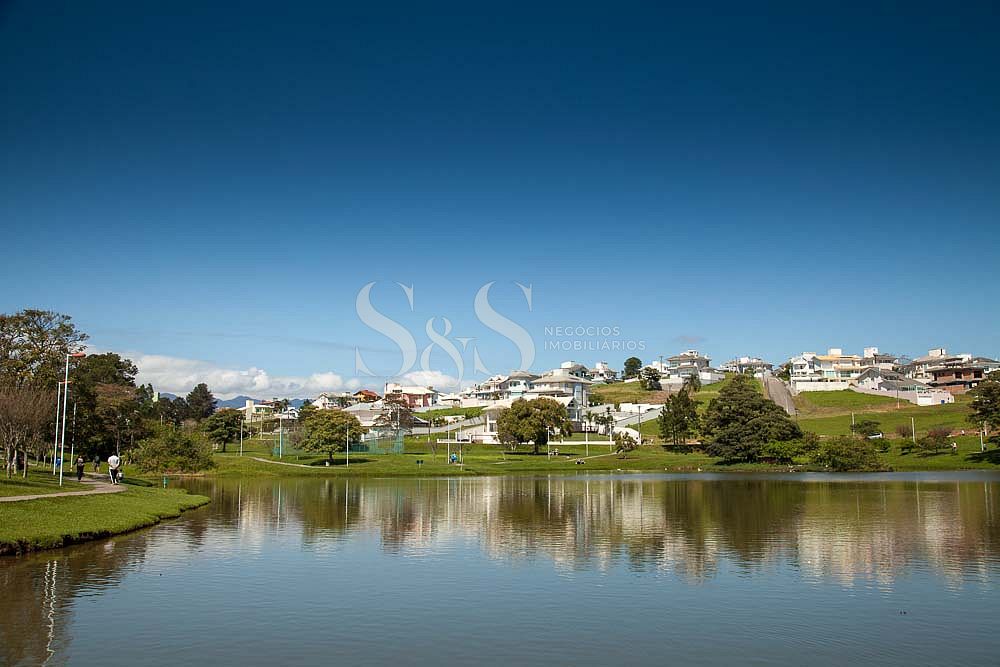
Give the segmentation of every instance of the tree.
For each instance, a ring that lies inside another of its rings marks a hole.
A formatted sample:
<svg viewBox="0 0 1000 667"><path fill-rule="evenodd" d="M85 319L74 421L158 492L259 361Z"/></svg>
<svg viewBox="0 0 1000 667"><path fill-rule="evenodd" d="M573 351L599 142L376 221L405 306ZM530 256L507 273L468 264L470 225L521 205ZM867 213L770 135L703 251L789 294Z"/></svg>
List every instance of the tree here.
<svg viewBox="0 0 1000 667"><path fill-rule="evenodd" d="M153 436L140 441L136 453L136 462L139 468L145 471L161 473L169 472L178 473L196 472L214 467L210 445L199 435L170 425L154 427Z"/></svg>
<svg viewBox="0 0 1000 667"><path fill-rule="evenodd" d="M686 389L683 389L675 395L668 397L661 411L659 418L659 429L661 438L665 441L669 440L675 447L684 445L688 437L697 430L699 421L696 402L692 400Z"/></svg>
<svg viewBox="0 0 1000 667"><path fill-rule="evenodd" d="M349 437L355 438L361 435L363 429L358 419L352 414L339 410L318 410L309 416L301 426L301 431L299 445L303 450L321 453L327 453L328 459L332 461L334 453L345 449Z"/></svg>
<svg viewBox="0 0 1000 667"><path fill-rule="evenodd" d="M614 425L616 420L611 412L611 408L607 407L605 413L597 415L593 419L594 423L601 427L604 434L611 435Z"/></svg>
<svg viewBox="0 0 1000 667"><path fill-rule="evenodd" d="M683 387L692 393L697 393L703 387L700 378L697 372L685 376Z"/></svg>
<svg viewBox="0 0 1000 667"><path fill-rule="evenodd" d="M49 433L47 429L53 416L53 406L55 398L53 392L26 387L9 386L0 389L0 443L3 447L6 472L8 479L16 471L18 453L25 464L21 474L26 477L26 462L29 448L42 442L43 436Z"/></svg>
<svg viewBox="0 0 1000 667"><path fill-rule="evenodd" d="M98 441L107 438L109 444L113 441L115 453L120 453L124 442L131 443L140 425L138 415L139 411L138 390L134 387L109 384L101 384L94 387L95 400L92 412L91 428L96 429Z"/></svg>
<svg viewBox="0 0 1000 667"><path fill-rule="evenodd" d="M18 387L31 386L47 389L55 387L57 382L62 380L66 354L81 351L87 335L77 330L70 317L50 311L27 309L11 315L0 313L0 383L7 387Z"/></svg>
<svg viewBox="0 0 1000 667"><path fill-rule="evenodd" d="M971 410L968 420L980 427L985 425L993 429L1000 429L1000 371L996 371L988 375L986 380L982 382L969 392L973 398L970 406Z"/></svg>
<svg viewBox="0 0 1000 667"><path fill-rule="evenodd" d="M414 421L413 412L402 396L397 394L388 394L383 401L383 410L376 418L373 423L376 428L393 430L408 433L412 430Z"/></svg>
<svg viewBox="0 0 1000 667"><path fill-rule="evenodd" d="M621 455L623 459L627 458L627 453L634 450L639 446L635 438L629 434L623 431L614 434L613 439L616 446L616 453Z"/></svg>
<svg viewBox="0 0 1000 667"><path fill-rule="evenodd" d="M721 389L718 396L710 401L703 420L703 431L711 441L707 449L710 454L727 460L752 462L758 460L766 443L794 440L802 437L802 430L787 415L784 410L759 393L751 377L737 374Z"/></svg>
<svg viewBox="0 0 1000 667"><path fill-rule="evenodd" d="M660 382L661 376L659 371L651 367L646 367L641 370L640 379L639 381L642 388L648 390L660 390L661 388Z"/></svg>
<svg viewBox="0 0 1000 667"><path fill-rule="evenodd" d="M231 408L223 408L214 413L202 422L202 428L209 441L217 445L225 452L227 444L233 442L239 437L242 426L243 414L238 410Z"/></svg>
<svg viewBox="0 0 1000 667"><path fill-rule="evenodd" d="M814 457L815 462L834 471L864 471L881 469L882 465L871 441L841 436L828 439L822 442Z"/></svg>
<svg viewBox="0 0 1000 667"><path fill-rule="evenodd" d="M917 440L917 446L926 452L931 452L943 450L949 447L949 440L951 432L950 428L943 426L937 426L929 429L926 435Z"/></svg>
<svg viewBox="0 0 1000 667"><path fill-rule="evenodd" d="M539 398L531 401L520 399L513 402L511 406L500 411L497 420L498 439L513 450L519 445L532 442L534 454L539 454L539 448L547 443L550 430L564 428L568 419L566 407L558 402L548 398Z"/></svg>
<svg viewBox="0 0 1000 667"><path fill-rule="evenodd" d="M859 436L867 438L880 432L879 427L881 423L875 420L866 419L857 422L851 426L851 431Z"/></svg>
<svg viewBox="0 0 1000 667"><path fill-rule="evenodd" d="M198 421L200 421L210 416L215 410L216 400L205 383L200 383L186 396L186 403L189 410L190 417Z"/></svg>
<svg viewBox="0 0 1000 667"><path fill-rule="evenodd" d="M625 360L623 372L623 379L630 379L638 376L642 367L642 361L638 358L633 356Z"/></svg>

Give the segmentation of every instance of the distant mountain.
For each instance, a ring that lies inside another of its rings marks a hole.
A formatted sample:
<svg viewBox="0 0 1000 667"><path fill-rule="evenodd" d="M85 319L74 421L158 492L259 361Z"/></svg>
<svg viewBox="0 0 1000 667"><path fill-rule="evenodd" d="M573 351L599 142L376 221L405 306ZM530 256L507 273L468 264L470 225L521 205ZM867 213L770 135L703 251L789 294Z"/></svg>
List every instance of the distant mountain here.
<svg viewBox="0 0 1000 667"><path fill-rule="evenodd" d="M227 408L240 408L245 406L247 400L252 400L256 403L259 403L266 399L253 398L249 396L242 395L229 399L217 399L216 409ZM295 398L289 400L289 406L298 408L312 400L310 399Z"/></svg>

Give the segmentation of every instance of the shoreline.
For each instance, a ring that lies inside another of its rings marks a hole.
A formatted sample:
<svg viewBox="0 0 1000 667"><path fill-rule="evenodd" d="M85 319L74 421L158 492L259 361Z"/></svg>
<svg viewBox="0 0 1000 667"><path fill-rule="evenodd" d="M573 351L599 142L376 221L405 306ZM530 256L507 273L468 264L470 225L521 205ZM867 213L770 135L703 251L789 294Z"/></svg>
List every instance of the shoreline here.
<svg viewBox="0 0 1000 667"><path fill-rule="evenodd" d="M182 489L161 489L137 486L131 486L124 492L109 494L91 494L83 496L40 498L0 504L0 557L19 555L78 544L123 534L158 524L165 519L177 518L185 511L206 505L211 501L208 497L188 493Z"/></svg>

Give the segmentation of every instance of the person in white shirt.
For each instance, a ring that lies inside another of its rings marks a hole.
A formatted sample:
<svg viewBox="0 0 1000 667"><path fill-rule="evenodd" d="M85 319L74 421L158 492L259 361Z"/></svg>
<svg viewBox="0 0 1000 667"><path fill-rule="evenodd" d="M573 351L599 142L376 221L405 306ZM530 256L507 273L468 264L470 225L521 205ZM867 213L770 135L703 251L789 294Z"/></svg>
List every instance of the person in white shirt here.
<svg viewBox="0 0 1000 667"><path fill-rule="evenodd" d="M119 456L113 454L108 459L109 474L112 482L112 484L118 484L119 470L121 463Z"/></svg>

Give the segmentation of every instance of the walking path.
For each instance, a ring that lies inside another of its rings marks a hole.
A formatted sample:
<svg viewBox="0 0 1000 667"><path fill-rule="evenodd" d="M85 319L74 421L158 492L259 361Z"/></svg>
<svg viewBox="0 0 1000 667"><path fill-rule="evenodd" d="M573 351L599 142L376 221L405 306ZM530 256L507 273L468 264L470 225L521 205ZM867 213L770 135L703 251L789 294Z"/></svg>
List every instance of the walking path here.
<svg viewBox="0 0 1000 667"><path fill-rule="evenodd" d="M122 485L112 485L111 483L95 479L91 476L87 474L87 478L82 483L92 486L91 490L62 492L15 496L8 496L0 497L0 502L11 502L50 498L104 494L124 492L127 488Z"/></svg>
<svg viewBox="0 0 1000 667"><path fill-rule="evenodd" d="M303 464L298 464L272 460L256 457L248 457L256 461L278 465L316 469L319 466L315 466Z"/></svg>

